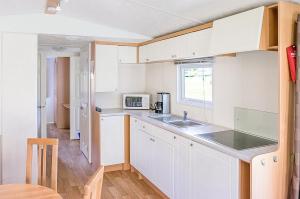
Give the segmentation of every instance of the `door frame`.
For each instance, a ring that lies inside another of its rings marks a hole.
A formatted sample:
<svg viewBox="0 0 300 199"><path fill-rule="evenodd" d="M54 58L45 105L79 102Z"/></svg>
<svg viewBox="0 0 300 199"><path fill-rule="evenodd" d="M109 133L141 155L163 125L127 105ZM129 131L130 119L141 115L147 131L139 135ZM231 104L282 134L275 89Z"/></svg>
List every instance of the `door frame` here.
<svg viewBox="0 0 300 199"><path fill-rule="evenodd" d="M44 89L44 94L45 100L47 99L47 60L48 58L65 57L70 57L70 59L73 57L79 57L80 55L80 49L78 48L68 48L67 47L65 51L60 52L54 51L50 46L48 47L44 47L41 49L39 49L38 53L40 58L39 62L41 67L41 73L42 71L45 76L39 80L44 82L43 87L41 90ZM46 110L43 113L41 110L41 137L46 139L47 135L47 123L48 125L47 118L47 108L43 108ZM70 114L74 108L70 106ZM70 140L71 138L71 129L70 127ZM46 101L45 101L45 106L46 104L47 106ZM71 92L70 90L70 94L71 96Z"/></svg>

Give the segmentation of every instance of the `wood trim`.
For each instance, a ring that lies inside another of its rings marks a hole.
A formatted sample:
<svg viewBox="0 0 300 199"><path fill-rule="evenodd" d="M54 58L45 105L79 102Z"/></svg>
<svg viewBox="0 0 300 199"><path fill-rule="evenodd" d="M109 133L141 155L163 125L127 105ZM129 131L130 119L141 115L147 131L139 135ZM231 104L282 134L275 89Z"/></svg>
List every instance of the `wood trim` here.
<svg viewBox="0 0 300 199"><path fill-rule="evenodd" d="M129 115L125 115L124 118L124 156L125 162L124 160L123 170L129 170L130 168L130 117Z"/></svg>
<svg viewBox="0 0 300 199"><path fill-rule="evenodd" d="M149 180L144 176L136 169L132 166L131 167L131 171L136 173L137 174L139 179L142 180L154 190L161 198L165 199L169 199L169 197L165 195L162 191Z"/></svg>
<svg viewBox="0 0 300 199"><path fill-rule="evenodd" d="M45 9L45 13L48 14L55 14L58 12L56 10L52 11L50 11L49 12L48 7L50 7L56 8L58 6L59 2L59 0L47 0Z"/></svg>
<svg viewBox="0 0 300 199"><path fill-rule="evenodd" d="M239 176L240 182L239 181L240 188L240 199L250 199L250 164L243 161L241 161L239 162L240 168L240 173L239 171L240 178Z"/></svg>
<svg viewBox="0 0 300 199"><path fill-rule="evenodd" d="M96 43L94 44L99 45L108 45L123 46L130 46L135 47L139 46L139 43L122 42L121 42L105 41L98 40L94 42Z"/></svg>
<svg viewBox="0 0 300 199"><path fill-rule="evenodd" d="M98 167L101 165L100 150L100 124L101 126L100 119L100 114L96 111L95 96L95 77L96 75L94 70L94 76L92 76L91 81L90 89L91 95L91 119L92 123L91 124L91 131L92 136L91 140L92 144L92 150L91 154L92 162L93 166ZM90 51L91 65L94 65L95 68L96 60L95 54L96 48L96 42L92 42L90 45Z"/></svg>
<svg viewBox="0 0 300 199"><path fill-rule="evenodd" d="M295 85L291 82L290 77L287 57L286 54L286 48L291 45L295 44L296 40L296 24L297 16L300 12L300 5L298 4L282 1L280 1L278 5L278 24L279 36L278 40L279 60L279 74L280 78L279 85L279 151L278 149L279 157L279 171L278 180L279 184L278 188L279 190L279 194L278 199L286 199L288 195L288 189L291 177L292 164L291 163L291 158L293 142L294 116L294 107L295 109L294 101L295 101L294 97Z"/></svg>
<svg viewBox="0 0 300 199"><path fill-rule="evenodd" d="M209 22L204 24L199 25L189 28L182 30L167 34L157 37L151 40L140 43L139 46L143 46L149 44L164 40L176 37L190 33L200 31L205 29L212 28L213 26L213 22Z"/></svg>
<svg viewBox="0 0 300 199"><path fill-rule="evenodd" d="M236 53L231 53L227 54L217 55L217 57L236 57Z"/></svg>
<svg viewBox="0 0 300 199"><path fill-rule="evenodd" d="M114 164L116 165L112 165L104 166L104 172L108 172L117 171L123 170L123 164Z"/></svg>
<svg viewBox="0 0 300 199"><path fill-rule="evenodd" d="M275 47L278 45L278 4L272 4L274 5L267 6L265 7L264 12L262 28L260 40L260 44L259 49L262 50L268 50L275 51L279 49Z"/></svg>

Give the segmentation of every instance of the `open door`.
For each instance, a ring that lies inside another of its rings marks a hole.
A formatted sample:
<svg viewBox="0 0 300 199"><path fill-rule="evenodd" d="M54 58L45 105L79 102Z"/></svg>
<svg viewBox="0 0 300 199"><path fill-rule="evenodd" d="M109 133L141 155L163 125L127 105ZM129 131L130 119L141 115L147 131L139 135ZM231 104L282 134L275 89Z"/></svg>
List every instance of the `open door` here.
<svg viewBox="0 0 300 199"><path fill-rule="evenodd" d="M80 139L79 136L78 132L80 132L80 98L80 57L78 56L74 56L70 57L70 139Z"/></svg>
<svg viewBox="0 0 300 199"><path fill-rule="evenodd" d="M46 108L47 90L47 78L46 80L47 72L47 61L48 63L47 57L40 53L38 56L38 73L37 77L38 81L37 84L38 88L37 89L38 93L37 102L37 109L38 137L47 137L47 112Z"/></svg>
<svg viewBox="0 0 300 199"><path fill-rule="evenodd" d="M90 100L91 102L90 81L91 76L90 61L90 48L91 47L87 46L86 47L81 49L80 58L80 148L81 150L91 164L91 105Z"/></svg>

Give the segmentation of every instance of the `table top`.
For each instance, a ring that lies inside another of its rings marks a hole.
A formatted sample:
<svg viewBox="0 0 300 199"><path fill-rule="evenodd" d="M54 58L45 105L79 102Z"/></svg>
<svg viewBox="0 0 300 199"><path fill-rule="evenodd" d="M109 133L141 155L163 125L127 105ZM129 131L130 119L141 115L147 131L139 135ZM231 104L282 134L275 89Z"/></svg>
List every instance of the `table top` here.
<svg viewBox="0 0 300 199"><path fill-rule="evenodd" d="M37 199L37 198L41 199L45 198L50 199L62 199L62 197L55 191L47 187L42 186L38 185L24 184L7 184L5 185L0 185L0 198L3 199L15 199L19 198L26 199Z"/></svg>

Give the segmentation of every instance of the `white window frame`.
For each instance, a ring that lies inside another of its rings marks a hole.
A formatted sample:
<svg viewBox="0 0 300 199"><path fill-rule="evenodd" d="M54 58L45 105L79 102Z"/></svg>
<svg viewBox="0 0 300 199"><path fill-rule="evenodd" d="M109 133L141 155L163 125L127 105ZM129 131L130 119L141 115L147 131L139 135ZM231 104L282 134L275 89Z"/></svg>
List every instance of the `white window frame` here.
<svg viewBox="0 0 300 199"><path fill-rule="evenodd" d="M184 76L183 70L189 68L212 68L212 78L213 76L213 63L190 63L188 64L178 64L177 67L177 102L180 104L198 107L205 108L212 108L213 106L213 94L214 92L212 90L212 101L198 100L187 98L184 97L185 90L184 80L183 82ZM213 85L212 84L212 89L214 89Z"/></svg>

